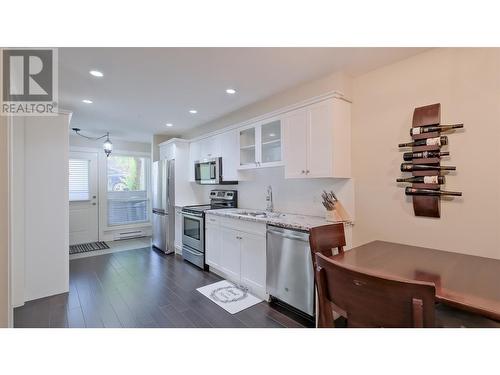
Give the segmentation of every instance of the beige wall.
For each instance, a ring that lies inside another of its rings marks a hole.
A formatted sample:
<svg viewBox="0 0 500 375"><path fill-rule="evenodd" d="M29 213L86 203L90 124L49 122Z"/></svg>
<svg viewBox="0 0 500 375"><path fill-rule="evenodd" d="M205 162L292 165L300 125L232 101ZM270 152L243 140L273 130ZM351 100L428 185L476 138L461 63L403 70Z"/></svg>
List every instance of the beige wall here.
<svg viewBox="0 0 500 375"><path fill-rule="evenodd" d="M500 259L500 146L500 49L436 49L376 70L354 79L353 83L352 152L355 184L356 223L354 229L354 243L360 244L377 239L418 245ZM403 190L394 180L401 175L399 168L403 156L397 147L397 143L410 140L408 132L410 127L414 107L430 104L441 102L441 123L465 123L465 131L449 135L451 157L444 164L457 165L457 171L448 178L444 189L462 191L464 197L442 202L440 219L415 217L411 201L405 197Z"/></svg>
<svg viewBox="0 0 500 375"><path fill-rule="evenodd" d="M312 98L335 90L341 92L349 98L351 95L351 81L350 77L342 73L335 73L297 86L242 108L227 115L213 121L206 123L183 134L183 138L192 138L249 120L253 118Z"/></svg>

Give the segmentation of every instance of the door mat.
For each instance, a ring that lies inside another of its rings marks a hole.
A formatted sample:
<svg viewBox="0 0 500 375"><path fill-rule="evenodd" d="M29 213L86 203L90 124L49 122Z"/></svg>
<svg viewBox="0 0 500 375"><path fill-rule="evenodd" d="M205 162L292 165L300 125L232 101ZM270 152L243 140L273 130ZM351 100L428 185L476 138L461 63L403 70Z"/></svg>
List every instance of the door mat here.
<svg viewBox="0 0 500 375"><path fill-rule="evenodd" d="M252 306L261 302L262 300L250 294L246 288L237 286L226 280L224 280L219 282L198 288L197 291L230 313L235 314Z"/></svg>
<svg viewBox="0 0 500 375"><path fill-rule="evenodd" d="M95 242L83 244L73 245L72 244L69 248L69 254L75 254L88 252L100 250L109 249L109 246L105 243L107 242L100 241L102 242Z"/></svg>

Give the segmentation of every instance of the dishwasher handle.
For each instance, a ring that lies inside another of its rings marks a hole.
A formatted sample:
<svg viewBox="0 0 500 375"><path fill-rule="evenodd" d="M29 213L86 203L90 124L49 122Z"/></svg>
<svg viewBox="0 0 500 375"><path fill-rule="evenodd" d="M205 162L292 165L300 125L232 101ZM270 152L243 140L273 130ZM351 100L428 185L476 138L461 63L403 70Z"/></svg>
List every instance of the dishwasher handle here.
<svg viewBox="0 0 500 375"><path fill-rule="evenodd" d="M308 235L306 234L301 235L291 234L286 233L288 232L271 229L267 229L267 233L273 234L284 238L292 240L296 240L304 242L309 242Z"/></svg>

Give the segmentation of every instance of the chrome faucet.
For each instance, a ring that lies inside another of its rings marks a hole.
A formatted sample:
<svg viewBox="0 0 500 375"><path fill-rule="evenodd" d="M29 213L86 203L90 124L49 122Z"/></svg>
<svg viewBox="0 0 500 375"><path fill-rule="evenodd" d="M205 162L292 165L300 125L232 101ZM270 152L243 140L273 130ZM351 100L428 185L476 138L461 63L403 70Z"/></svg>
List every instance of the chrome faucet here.
<svg viewBox="0 0 500 375"><path fill-rule="evenodd" d="M274 208L273 205L272 188L270 184L267 188L266 199L267 204L266 211L271 212L273 212Z"/></svg>

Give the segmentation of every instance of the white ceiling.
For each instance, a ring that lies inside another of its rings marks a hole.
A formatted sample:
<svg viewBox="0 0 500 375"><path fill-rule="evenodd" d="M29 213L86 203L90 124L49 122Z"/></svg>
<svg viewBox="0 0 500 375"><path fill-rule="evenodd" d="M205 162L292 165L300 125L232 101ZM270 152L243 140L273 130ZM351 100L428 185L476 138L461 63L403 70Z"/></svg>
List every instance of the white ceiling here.
<svg viewBox="0 0 500 375"><path fill-rule="evenodd" d="M73 111L72 127L78 127L93 134L110 131L113 138L150 142L152 135L161 133L176 135L252 103L299 84L328 74L341 71L355 76L376 68L421 52L424 48L59 48L59 55L59 100L61 108ZM104 72L104 78L93 77L88 72L93 69ZM237 94L230 96L225 93L226 88L237 89ZM82 103L82 99L91 99L93 104ZM189 114L190 109L199 110L196 115ZM165 126L167 122L175 124L170 129Z"/></svg>

